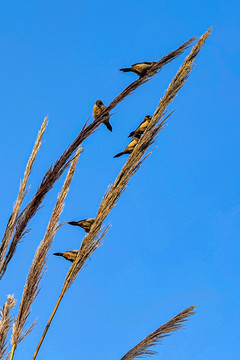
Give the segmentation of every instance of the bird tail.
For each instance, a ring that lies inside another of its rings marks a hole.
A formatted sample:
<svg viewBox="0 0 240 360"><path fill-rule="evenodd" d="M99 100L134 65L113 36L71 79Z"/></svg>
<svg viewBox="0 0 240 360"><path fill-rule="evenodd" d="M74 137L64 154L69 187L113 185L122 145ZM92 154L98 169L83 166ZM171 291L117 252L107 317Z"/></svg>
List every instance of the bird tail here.
<svg viewBox="0 0 240 360"><path fill-rule="evenodd" d="M132 137L134 135L135 131L132 131L129 135L128 137Z"/></svg>
<svg viewBox="0 0 240 360"><path fill-rule="evenodd" d="M114 158L120 157L121 156L127 152L124 151L122 152L121 152L115 155Z"/></svg>
<svg viewBox="0 0 240 360"><path fill-rule="evenodd" d="M63 256L63 253L59 253L61 252L57 253L53 253L53 255L58 256Z"/></svg>
<svg viewBox="0 0 240 360"><path fill-rule="evenodd" d="M110 119L106 120L103 122L107 128L108 130L112 132L112 127L109 121L109 120Z"/></svg>
<svg viewBox="0 0 240 360"><path fill-rule="evenodd" d="M78 225L78 222L75 221L71 221L67 223L74 226L76 226Z"/></svg>
<svg viewBox="0 0 240 360"><path fill-rule="evenodd" d="M125 72L131 72L132 70L132 68L121 68L120 71Z"/></svg>

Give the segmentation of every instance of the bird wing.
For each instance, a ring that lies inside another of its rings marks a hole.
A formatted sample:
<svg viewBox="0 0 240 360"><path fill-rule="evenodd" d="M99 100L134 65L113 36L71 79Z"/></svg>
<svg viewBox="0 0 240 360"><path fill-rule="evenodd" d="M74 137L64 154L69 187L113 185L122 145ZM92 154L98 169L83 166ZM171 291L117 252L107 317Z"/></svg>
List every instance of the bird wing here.
<svg viewBox="0 0 240 360"><path fill-rule="evenodd" d="M144 61L146 62L141 62L130 65L132 66L141 65L141 64L150 65L153 63L151 62L150 62Z"/></svg>

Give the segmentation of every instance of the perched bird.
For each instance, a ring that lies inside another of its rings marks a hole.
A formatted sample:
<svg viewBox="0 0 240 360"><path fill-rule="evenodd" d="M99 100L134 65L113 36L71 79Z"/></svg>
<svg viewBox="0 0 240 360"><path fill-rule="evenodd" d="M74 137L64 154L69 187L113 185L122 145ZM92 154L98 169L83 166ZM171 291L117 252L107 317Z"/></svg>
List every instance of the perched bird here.
<svg viewBox="0 0 240 360"><path fill-rule="evenodd" d="M123 151L115 155L114 158L118 157L124 154L128 154L133 153L131 152L135 149L134 148L139 140L141 135L139 134L135 134L137 135L134 135L132 140Z"/></svg>
<svg viewBox="0 0 240 360"><path fill-rule="evenodd" d="M85 219L78 221L72 221L67 223L74 226L78 226L84 229L87 233L89 232L92 225L95 220L94 218L88 218L90 219Z"/></svg>
<svg viewBox="0 0 240 360"><path fill-rule="evenodd" d="M54 253L53 255L57 256L61 256L65 258L67 260L71 262L74 262L77 256L78 252L78 250L73 250L71 251L67 251L63 253Z"/></svg>
<svg viewBox="0 0 240 360"><path fill-rule="evenodd" d="M148 126L150 121L151 121L152 117L153 116L147 115L144 118L144 119L140 124L136 130L130 133L128 137L131 137L137 134L143 134L143 133Z"/></svg>
<svg viewBox="0 0 240 360"><path fill-rule="evenodd" d="M106 107L101 100L97 100L94 105L93 110L93 115L94 119L99 116L102 112L102 111L106 109ZM109 121L110 117L108 112L106 115L106 119L103 122L107 128L108 130L112 131L112 127Z"/></svg>
<svg viewBox="0 0 240 360"><path fill-rule="evenodd" d="M124 68L120 69L120 71L127 72L133 72L140 76L138 77L143 77L147 72L156 62L142 62L140 63L136 63L130 66L132 67L128 68Z"/></svg>

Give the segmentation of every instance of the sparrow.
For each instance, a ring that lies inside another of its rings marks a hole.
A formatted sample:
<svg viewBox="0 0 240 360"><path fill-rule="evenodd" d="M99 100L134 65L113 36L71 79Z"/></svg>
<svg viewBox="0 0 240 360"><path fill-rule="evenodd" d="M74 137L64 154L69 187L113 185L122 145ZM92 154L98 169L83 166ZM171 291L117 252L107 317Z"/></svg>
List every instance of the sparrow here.
<svg viewBox="0 0 240 360"><path fill-rule="evenodd" d="M142 62L140 63L136 63L130 66L132 67L128 68L124 68L120 69L120 71L127 72L133 72L140 76L138 77L143 77L147 72L156 62Z"/></svg>
<svg viewBox="0 0 240 360"><path fill-rule="evenodd" d="M144 119L140 124L136 130L130 133L128 137L131 137L137 134L143 134L143 133L148 126L152 118L152 116L148 115L147 114L144 118Z"/></svg>
<svg viewBox="0 0 240 360"><path fill-rule="evenodd" d="M93 116L95 120L102 112L102 111L106 109L106 107L101 100L97 100L94 105L93 110ZM105 119L103 122L107 128L108 130L112 131L112 127L109 121L110 117L108 112Z"/></svg>
<svg viewBox="0 0 240 360"><path fill-rule="evenodd" d="M78 226L83 228L87 233L89 232L92 225L95 220L94 218L88 218L90 219L85 219L78 221L72 221L67 223L74 226Z"/></svg>
<svg viewBox="0 0 240 360"><path fill-rule="evenodd" d="M116 158L123 155L124 154L128 154L133 153L131 152L135 149L134 148L138 142L140 138L141 135L139 134L135 134L137 135L134 135L132 140L123 151L115 155L114 158Z"/></svg>
<svg viewBox="0 0 240 360"><path fill-rule="evenodd" d="M58 252L60 253L54 253L53 255L57 256L61 256L65 258L67 260L71 262L74 262L77 256L78 252L78 250L73 250L71 251L67 251L62 253Z"/></svg>

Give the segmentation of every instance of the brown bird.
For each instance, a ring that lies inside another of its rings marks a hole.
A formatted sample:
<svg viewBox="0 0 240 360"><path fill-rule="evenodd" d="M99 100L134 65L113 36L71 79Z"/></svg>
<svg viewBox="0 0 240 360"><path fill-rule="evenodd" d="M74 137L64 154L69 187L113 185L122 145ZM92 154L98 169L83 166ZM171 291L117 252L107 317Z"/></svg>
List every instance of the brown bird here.
<svg viewBox="0 0 240 360"><path fill-rule="evenodd" d="M78 226L84 229L87 233L89 232L92 225L95 220L94 218L88 218L90 219L85 219L78 221L72 221L67 223L74 226Z"/></svg>
<svg viewBox="0 0 240 360"><path fill-rule="evenodd" d="M136 63L130 66L132 67L128 68L124 68L120 69L120 71L127 72L133 72L140 76L138 77L143 77L147 72L156 62L142 62L140 63Z"/></svg>
<svg viewBox="0 0 240 360"><path fill-rule="evenodd" d="M135 149L134 148L138 142L140 138L141 135L139 134L135 134L137 135L134 135L132 140L123 151L115 155L114 158L116 158L123 155L124 154L128 154L133 153L131 152Z"/></svg>
<svg viewBox="0 0 240 360"><path fill-rule="evenodd" d="M93 110L93 115L94 119L99 116L102 112L102 111L106 109L106 107L101 100L97 100L94 105ZM112 127L109 121L110 117L108 112L105 119L103 122L107 128L108 130L112 131Z"/></svg>
<svg viewBox="0 0 240 360"><path fill-rule="evenodd" d="M148 115L147 114L144 118L144 119L140 124L136 130L130 133L128 137L131 137L137 134L143 134L143 133L148 126L152 118L152 116Z"/></svg>
<svg viewBox="0 0 240 360"><path fill-rule="evenodd" d="M78 252L78 250L73 250L71 251L67 251L63 253L54 253L53 255L57 256L61 256L65 258L67 260L71 262L74 262L77 256Z"/></svg>

